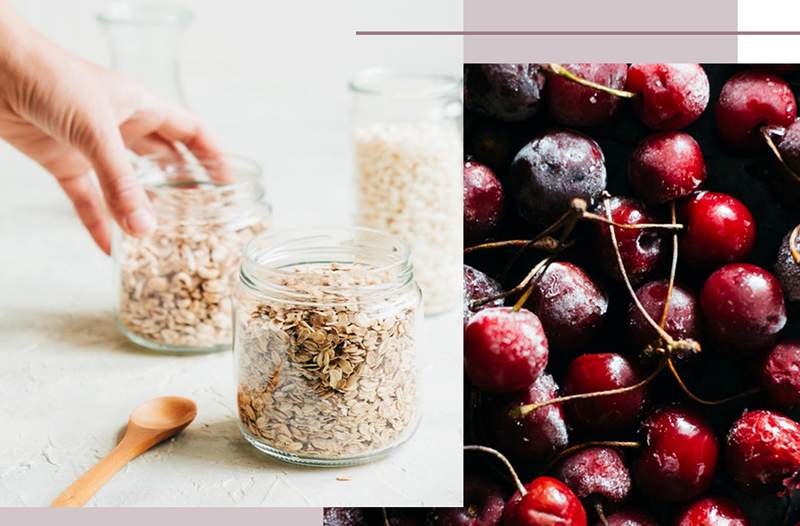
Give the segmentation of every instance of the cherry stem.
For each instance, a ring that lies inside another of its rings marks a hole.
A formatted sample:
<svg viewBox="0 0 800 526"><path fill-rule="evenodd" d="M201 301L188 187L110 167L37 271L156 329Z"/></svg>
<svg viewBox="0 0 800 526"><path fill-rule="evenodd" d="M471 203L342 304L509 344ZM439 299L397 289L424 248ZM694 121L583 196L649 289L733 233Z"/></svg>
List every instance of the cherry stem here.
<svg viewBox="0 0 800 526"><path fill-rule="evenodd" d="M629 448L636 448L641 447L641 443L634 441L588 441L573 445L561 451L552 459L547 464L543 471L544 473L548 472L552 469L562 460L573 453L591 447L606 447Z"/></svg>
<svg viewBox="0 0 800 526"><path fill-rule="evenodd" d="M499 248L514 247L533 248L546 251L553 251L560 247L558 242L555 238L548 236L544 236L539 239L533 240L511 240L491 242L481 244L465 248L464 253L468 254L484 250Z"/></svg>
<svg viewBox="0 0 800 526"><path fill-rule="evenodd" d="M464 451L478 451L490 454L502 462L509 471L520 495L524 497L527 493L525 488L515 470L510 462L503 454L496 450L485 446L475 445L464 446Z"/></svg>
<svg viewBox="0 0 800 526"><path fill-rule="evenodd" d="M529 274L522 282L526 285L521 284L515 289L520 289L524 288L524 292L516 302L513 307L513 311L519 311L524 305L533 291L540 277L544 275L548 266L552 263L553 256L549 256L541 261L533 268Z"/></svg>
<svg viewBox="0 0 800 526"><path fill-rule="evenodd" d="M608 526L608 522L604 512L604 508L601 502L595 502L594 505L594 509L602 525L603 526Z"/></svg>
<svg viewBox="0 0 800 526"><path fill-rule="evenodd" d="M683 381L671 357L667 359L667 364L673 376L686 395L693 400L698 403L711 406L720 405L734 400L752 395L760 391L759 387L754 387L729 397L717 400L710 400L704 399L694 394Z"/></svg>
<svg viewBox="0 0 800 526"><path fill-rule="evenodd" d="M798 224L792 231L789 237L789 247L792 257L796 264L800 264L800 250L797 245L797 239L800 234L800 224Z"/></svg>
<svg viewBox="0 0 800 526"><path fill-rule="evenodd" d="M671 303L675 282L678 258L678 236L676 232L673 236L672 249L673 247L668 287L661 319L659 324L662 329L665 328ZM671 203L671 220L672 224L676 224L676 206L674 200Z"/></svg>
<svg viewBox="0 0 800 526"><path fill-rule="evenodd" d="M493 295L473 301L470 305L470 309L474 310L488 303L511 296L524 290L525 290L528 285L542 270L544 266L548 264L552 259L552 255L540 261L536 266L535 265L521 283L509 290Z"/></svg>
<svg viewBox="0 0 800 526"><path fill-rule="evenodd" d="M385 526L390 526L390 523L388 518L388 514L386 508L382 508L381 507L384 525Z"/></svg>
<svg viewBox="0 0 800 526"><path fill-rule="evenodd" d="M556 398L541 402L523 405L512 408L508 413L512 418L519 419L524 417L534 411L550 405L579 400L624 394L642 388L648 384L662 371L665 366L667 361L665 353L658 365L650 375L643 380L633 385L609 390L574 394Z"/></svg>
<svg viewBox="0 0 800 526"><path fill-rule="evenodd" d="M652 223L626 224L613 221L605 217L587 211L582 218L599 222L619 228L632 230L643 229L654 229L677 230L681 230L685 227L681 224L675 223L666 224Z"/></svg>
<svg viewBox="0 0 800 526"><path fill-rule="evenodd" d="M612 88L583 78L576 75L560 65L558 64L552 63L547 65L552 73L563 77L584 86L621 98L633 98L637 96L636 93L628 91Z"/></svg>

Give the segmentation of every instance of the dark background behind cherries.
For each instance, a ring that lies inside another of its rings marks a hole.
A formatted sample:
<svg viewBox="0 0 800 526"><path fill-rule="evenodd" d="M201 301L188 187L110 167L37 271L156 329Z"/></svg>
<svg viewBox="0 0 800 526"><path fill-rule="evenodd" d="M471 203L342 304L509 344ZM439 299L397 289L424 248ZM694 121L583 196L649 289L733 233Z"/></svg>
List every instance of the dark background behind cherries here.
<svg viewBox="0 0 800 526"><path fill-rule="evenodd" d="M745 67L740 65L703 65L710 82L710 102L703 115L685 130L699 142L707 164L708 178L703 188L730 194L742 201L751 210L757 225L756 246L748 261L772 271L781 239L800 221L798 204L781 201L786 193L775 180L779 169L767 150L759 154L737 151L723 142L717 133L713 112L722 86L727 79ZM538 133L561 126L551 121L545 103L530 121L513 124L496 122L468 113L465 118L465 155L491 167L504 184L512 158L520 148ZM724 353L706 346L702 354L678 366L685 380L699 396L714 399L723 398L752 386L756 381L754 360L740 359L733 353ZM578 244L560 257L578 264L605 286L610 298L610 314L599 336L581 353L616 352L635 357L640 351L629 346L624 336L624 316L627 310L629 296L624 287L601 276L584 223L577 232ZM598 142L605 155L609 192L615 195L632 195L627 183L627 161L637 142L650 133L633 113L627 101L621 101L618 114L603 126L582 131ZM745 409L769 406L763 398L755 396L720 406L704 407L689 400L676 386L671 376L663 373L651 387L651 407L680 403L698 410L714 424L721 444L730 425ZM781 525L788 510L793 521L800 520L800 494L790 498L752 498L739 493L730 485L722 458L715 482L708 494L729 496L742 506L754 525ZM484 422L479 408L480 396L465 378L465 443L487 444ZM526 222L517 215L513 195L507 194L505 216L493 239L530 239L541 229ZM496 250L487 253L467 256L465 262L499 279L513 251ZM502 285L507 289L515 285L543 255L533 251L516 263ZM473 453L466 453L466 472L494 473L500 481L506 477L493 462ZM683 271L679 257L678 282L698 292L707 275ZM548 370L559 381L573 356L551 353ZM644 505L667 524L675 510L675 505L649 505L634 493L632 502ZM800 314L790 311L789 322L782 334L784 338L800 336ZM540 467L515 465L524 482L542 473ZM791 84L796 96L800 95L800 73L783 76ZM588 438L573 433L569 441L574 444ZM654 209L667 222L669 209ZM642 360L645 372L654 365ZM661 276L666 279L669 270L665 265ZM789 415L800 420L800 414ZM613 438L593 436L592 439Z"/></svg>

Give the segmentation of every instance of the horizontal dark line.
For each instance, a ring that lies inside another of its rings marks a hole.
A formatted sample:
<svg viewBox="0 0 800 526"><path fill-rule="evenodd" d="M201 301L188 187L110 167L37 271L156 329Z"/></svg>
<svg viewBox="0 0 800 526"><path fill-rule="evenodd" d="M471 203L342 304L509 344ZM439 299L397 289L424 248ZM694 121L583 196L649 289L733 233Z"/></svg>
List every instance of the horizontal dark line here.
<svg viewBox="0 0 800 526"><path fill-rule="evenodd" d="M800 36L800 31L681 31L674 31L356 31L356 36Z"/></svg>

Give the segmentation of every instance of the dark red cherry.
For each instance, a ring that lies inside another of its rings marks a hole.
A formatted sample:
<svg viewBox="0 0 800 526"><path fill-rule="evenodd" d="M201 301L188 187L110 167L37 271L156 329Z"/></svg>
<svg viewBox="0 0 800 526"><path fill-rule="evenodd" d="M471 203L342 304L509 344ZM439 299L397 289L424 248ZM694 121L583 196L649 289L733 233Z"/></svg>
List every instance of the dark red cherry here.
<svg viewBox="0 0 800 526"><path fill-rule="evenodd" d="M516 492L506 505L503 520L504 526L587 526L586 512L577 496L566 485L555 478L547 477L538 477L525 486L527 493L524 497Z"/></svg>
<svg viewBox="0 0 800 526"><path fill-rule="evenodd" d="M537 64L466 64L464 71L464 103L468 110L507 122L522 121L535 115L539 108L546 78L542 68Z"/></svg>
<svg viewBox="0 0 800 526"><path fill-rule="evenodd" d="M488 431L492 437L493 443L504 453L521 462L536 462L545 460L568 445L569 439L568 430L561 404L552 404L531 412L521 418L514 418L508 414L513 408L529 404L548 401L558 397L558 386L550 374L542 374L529 388L522 392L490 402L487 411Z"/></svg>
<svg viewBox="0 0 800 526"><path fill-rule="evenodd" d="M697 302L694 293L675 284L672 292L669 309L664 328L675 340L690 339L698 340L699 324ZM669 284L667 280L648 282L636 291L636 295L644 309L655 322L660 324L668 291ZM629 341L638 349L642 349L658 339L658 333L647 321L635 303L631 302L628 310L627 325Z"/></svg>
<svg viewBox="0 0 800 526"><path fill-rule="evenodd" d="M464 311L463 322L465 330L468 322L475 313L486 308L503 305L502 298L473 309L471 306L474 301L493 296L502 292L502 288L498 282L484 273L467 265L464 265L463 298L463 307Z"/></svg>
<svg viewBox="0 0 800 526"><path fill-rule="evenodd" d="M768 394L772 402L780 408L787 410L800 406L800 340L791 340L782 342L775 346L767 356L761 368L761 384Z"/></svg>
<svg viewBox="0 0 800 526"><path fill-rule="evenodd" d="M589 87L584 86L558 75L551 75L547 84L547 100L550 113L554 120L565 126L584 127L594 126L605 122L615 113L620 102L620 98ZM622 89L626 83L628 64L580 63L578 64L561 64L561 66L577 76L595 83L615 89Z"/></svg>
<svg viewBox="0 0 800 526"><path fill-rule="evenodd" d="M795 121L786 128L783 136L779 141L777 146L783 160L795 174L800 174L800 121Z"/></svg>
<svg viewBox="0 0 800 526"><path fill-rule="evenodd" d="M556 351L568 352L576 350L587 344L604 320L608 307L608 298L603 289L590 278L580 267L568 262L556 262L549 265L537 284L525 306L538 315L547 335L550 348Z"/></svg>
<svg viewBox="0 0 800 526"><path fill-rule="evenodd" d="M748 522L742 510L732 501L721 497L709 497L698 500L687 507L680 513L675 522L675 526L748 526Z"/></svg>
<svg viewBox="0 0 800 526"><path fill-rule="evenodd" d="M617 512L607 517L607 526L660 526L652 517L637 511L630 511L626 510ZM595 526L606 526L599 521Z"/></svg>
<svg viewBox="0 0 800 526"><path fill-rule="evenodd" d="M460 508L432 508L427 515L426 526L498 526L501 522L505 505L505 501L502 489L495 483L487 478L471 474L466 474L464 482L464 506Z"/></svg>
<svg viewBox="0 0 800 526"><path fill-rule="evenodd" d="M563 481L580 498L594 500L603 503L620 504L627 498L631 488L630 474L622 456L618 450L608 447L590 447L578 451L562 461L555 471L555 477Z"/></svg>
<svg viewBox="0 0 800 526"><path fill-rule="evenodd" d="M699 145L691 135L681 132L664 132L647 137L641 141L632 154L628 167L628 179L636 195L648 204L662 204L687 195L699 187L706 180L706 167L704 158Z"/></svg>
<svg viewBox="0 0 800 526"><path fill-rule="evenodd" d="M635 284L644 282L658 270L663 261L663 240L659 232L653 229L631 229L615 228L617 242L629 279ZM620 224L640 224L657 222L642 203L628 198L613 197L609 201L612 220ZM595 223L595 242L600 265L609 276L621 281L621 275L611 239L608 226L601 223ZM597 206L596 213L606 218L605 206Z"/></svg>
<svg viewBox="0 0 800 526"><path fill-rule="evenodd" d="M790 231L783 239L779 250L775 267L776 276L780 282L784 291L787 301L791 303L800 303L800 263L795 262L790 250L789 240L791 233ZM795 239L796 246L800 248L800 231Z"/></svg>
<svg viewBox="0 0 800 526"><path fill-rule="evenodd" d="M529 221L541 224L549 224L569 209L571 203L574 198L581 198L589 202L596 198L606 187L606 172L603 153L597 143L586 135L570 130L550 131L533 139L518 152L511 165L510 182L520 214Z"/></svg>
<svg viewBox="0 0 800 526"><path fill-rule="evenodd" d="M752 214L742 202L727 194L705 191L700 191L691 195L682 203L678 214L680 223L685 226L680 240L681 258L696 268L708 269L718 267L726 263L744 260L750 253L755 242L756 226Z"/></svg>
<svg viewBox="0 0 800 526"><path fill-rule="evenodd" d="M483 390L508 393L522 390L530 386L539 376L547 365L548 345L544 330L537 316L526 309L515 311L509 307L491 307L477 313L468 323L464 335L464 364L466 373L474 385Z"/></svg>
<svg viewBox="0 0 800 526"><path fill-rule="evenodd" d="M625 393L570 402L569 408L574 424L581 429L611 434L631 428L636 423L645 403L645 387ZM565 395L595 392L631 386L643 380L640 375L626 358L618 354L604 353L581 355L572 361L568 369L564 386Z"/></svg>
<svg viewBox="0 0 800 526"><path fill-rule="evenodd" d="M800 468L800 424L775 412L764 410L747 411L734 423L727 435L726 458L728 469L740 490L755 494L776 492L786 484L795 489L796 483L788 479L796 478Z"/></svg>
<svg viewBox="0 0 800 526"><path fill-rule="evenodd" d="M676 407L658 409L643 421L641 430L644 444L634 468L634 478L638 488L650 496L660 500L674 502L686 501L700 495L707 490L713 479L718 457L718 441L711 426L702 418L694 412Z"/></svg>
<svg viewBox="0 0 800 526"><path fill-rule="evenodd" d="M323 508L323 526L362 526L368 523L364 512L362 508Z"/></svg>
<svg viewBox="0 0 800 526"><path fill-rule="evenodd" d="M795 98L789 85L775 74L761 70L748 70L737 73L724 84L718 100L715 117L719 134L734 147L752 149L764 143L759 131L763 126L772 125L787 127L795 121L797 111Z"/></svg>
<svg viewBox="0 0 800 526"><path fill-rule="evenodd" d="M635 110L644 124L654 130L676 130L687 126L695 121L706 108L709 98L709 82L704 70L699 64L632 64L629 69L626 85L627 90L637 94L633 101Z"/></svg>
<svg viewBox="0 0 800 526"><path fill-rule="evenodd" d="M703 286L700 297L700 304L707 332L723 347L746 351L765 349L772 345L787 321L782 289L777 279L764 269L750 264L736 263L724 266L710 275Z"/></svg>
<svg viewBox="0 0 800 526"><path fill-rule="evenodd" d="M499 224L503 208L504 196L502 185L490 168L486 166L473 161L467 161L464 165L463 205L464 213L464 233L465 243L470 245L479 243L486 239Z"/></svg>

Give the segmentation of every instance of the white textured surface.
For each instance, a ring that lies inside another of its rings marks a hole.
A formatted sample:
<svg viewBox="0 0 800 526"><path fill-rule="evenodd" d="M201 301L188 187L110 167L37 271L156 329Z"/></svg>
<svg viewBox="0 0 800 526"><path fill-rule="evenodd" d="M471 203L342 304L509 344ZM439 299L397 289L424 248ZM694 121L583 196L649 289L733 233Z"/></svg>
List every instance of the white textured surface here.
<svg viewBox="0 0 800 526"><path fill-rule="evenodd" d="M111 264L90 242L58 188L42 170L0 142L0 367L0 505L43 506L113 447L130 411L140 402L164 394L188 395L199 403L199 417L184 434L137 459L109 482L89 505L108 506L187 506L458 505L461 499L461 330L458 311L426 321L424 344L426 403L422 426L413 440L390 458L365 466L335 470L297 468L265 459L240 438L236 424L231 354L170 356L141 351L120 336L111 319ZM431 39L358 42L352 35L355 28L380 29L414 27L414 10L404 4L397 13L380 11L373 2L318 2L314 4L204 0L186 3L198 14L185 48L187 91L191 106L208 120L229 149L254 157L265 165L279 227L351 221L352 188L346 79L360 67L378 64L414 66L459 72L461 42ZM106 62L106 45L92 18L102 1L17 0L11 4L45 33L90 59ZM426 28L457 28L460 1L426 2Z"/></svg>

